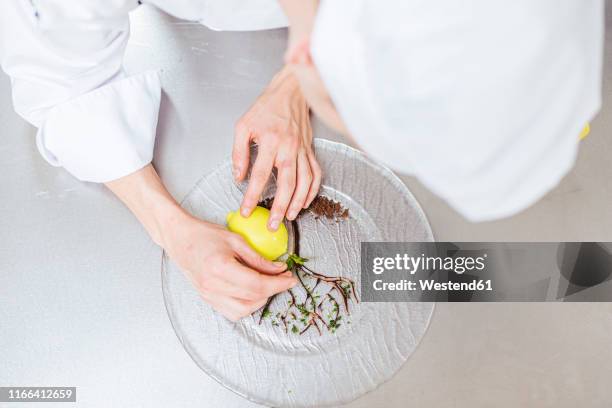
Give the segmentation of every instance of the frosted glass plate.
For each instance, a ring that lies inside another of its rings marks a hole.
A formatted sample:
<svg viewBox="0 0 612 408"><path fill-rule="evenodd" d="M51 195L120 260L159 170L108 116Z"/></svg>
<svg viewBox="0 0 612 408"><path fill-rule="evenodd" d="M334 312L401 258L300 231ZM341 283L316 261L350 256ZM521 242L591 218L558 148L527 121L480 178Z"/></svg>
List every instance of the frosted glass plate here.
<svg viewBox="0 0 612 408"><path fill-rule="evenodd" d="M273 317L259 323L259 313L234 324L217 314L199 298L198 294L176 265L164 255L162 265L163 291L167 310L176 334L186 350L200 368L223 385L251 401L269 406L312 407L330 406L348 402L375 388L392 377L413 352L427 329L434 305L430 303L351 303L349 315L334 333L324 330L321 335L312 328L300 335L273 324ZM315 139L316 154L324 172L322 194L343 204L349 211L349 219L337 222L307 213L298 220L300 255L309 259L308 265L321 273L348 277L354 280L359 289L360 273L360 241L432 241L433 236L425 215L412 195L401 181L389 170L371 161L358 151L345 145L321 139ZM198 182L182 203L183 207L202 219L223 224L228 211L238 209L246 184L235 185L231 172L231 164L228 160ZM271 306L272 314L290 298L286 293L278 296ZM274 195L274 181L267 186L265 196Z"/></svg>

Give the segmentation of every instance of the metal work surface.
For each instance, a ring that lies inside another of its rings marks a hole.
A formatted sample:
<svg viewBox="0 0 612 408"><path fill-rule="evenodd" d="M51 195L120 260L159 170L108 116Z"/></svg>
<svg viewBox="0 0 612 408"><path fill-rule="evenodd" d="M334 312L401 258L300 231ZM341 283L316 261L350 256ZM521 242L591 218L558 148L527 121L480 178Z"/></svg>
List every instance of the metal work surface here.
<svg viewBox="0 0 612 408"><path fill-rule="evenodd" d="M0 76L0 186L0 386L76 386L78 407L257 407L228 390L202 372L183 349L171 327L163 302L160 272L161 250L154 245L130 213L102 186L80 183L63 170L48 166L35 150L34 130L12 111L8 78ZM408 405L446 407L538 407L611 406L612 348L612 305L608 304L438 304L423 342L396 376L384 385L348 406L353 407L404 407ZM125 63L129 72L160 67L164 90L154 163L172 194L180 201L197 181L226 158L231 152L233 125L281 65L286 35L283 30L253 33L223 33L210 31L198 25L173 19L145 6L133 14L133 33ZM576 167L555 190L526 212L506 220L475 225L466 222L409 176L403 178L427 213L436 239L452 241L532 241L561 240L612 241L612 148L611 69L605 69L604 107L593 123L593 133L583 142ZM317 124L314 135L335 140L344 140ZM612 52L608 34L607 61Z"/></svg>

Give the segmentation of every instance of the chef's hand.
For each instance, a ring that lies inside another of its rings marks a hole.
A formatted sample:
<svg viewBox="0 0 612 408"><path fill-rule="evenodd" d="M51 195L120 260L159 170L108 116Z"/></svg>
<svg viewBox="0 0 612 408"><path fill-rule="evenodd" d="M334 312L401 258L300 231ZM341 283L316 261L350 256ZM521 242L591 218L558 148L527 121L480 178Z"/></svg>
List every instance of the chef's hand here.
<svg viewBox="0 0 612 408"><path fill-rule="evenodd" d="M288 220L294 220L302 208L307 208L317 195L321 181L321 171L312 147L312 131L310 123L309 110L296 79L288 69L284 68L275 77L263 93L236 124L232 161L236 182L246 179L250 159L248 150L252 141L258 145L257 157L252 169L248 187L241 206L241 214L248 217L259 201L273 168L277 168L277 188L268 226L269 230L276 230L286 213Z"/></svg>
<svg viewBox="0 0 612 408"><path fill-rule="evenodd" d="M188 216L176 226L167 231L165 239L165 247L170 258L174 260L187 275L199 292L202 299L227 318L234 321L249 315L264 306L270 296L293 287L298 282L286 268L286 264L282 262L272 262L265 259L252 249L241 236L228 231L223 227Z"/></svg>
<svg viewBox="0 0 612 408"><path fill-rule="evenodd" d="M125 203L138 219L156 243L161 246L192 282L204 300L225 317L233 321L249 315L264 305L270 296L293 287L297 282L286 269L285 263L268 261L255 252L239 235L229 232L223 227L200 220L192 216L182 209L163 186L152 165L148 165L142 169L122 178L106 183L107 187Z"/></svg>

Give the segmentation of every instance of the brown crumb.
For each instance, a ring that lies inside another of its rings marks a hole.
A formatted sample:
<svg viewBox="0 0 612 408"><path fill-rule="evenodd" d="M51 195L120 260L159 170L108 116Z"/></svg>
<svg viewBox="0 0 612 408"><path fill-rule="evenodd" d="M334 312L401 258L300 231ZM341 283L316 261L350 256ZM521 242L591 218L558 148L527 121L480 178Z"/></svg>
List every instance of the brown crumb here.
<svg viewBox="0 0 612 408"><path fill-rule="evenodd" d="M338 221L346 219L349 217L349 210L343 207L341 203L320 195L316 197L306 211L310 212L317 218L322 217L339 222ZM265 208L270 209L274 199L272 196L261 201L258 205Z"/></svg>
<svg viewBox="0 0 612 408"><path fill-rule="evenodd" d="M349 215L349 210L343 207L341 203L330 199L324 196L317 196L313 201L308 209L309 211L315 215L315 218L322 217L329 219L338 221L343 219L347 219Z"/></svg>
<svg viewBox="0 0 612 408"><path fill-rule="evenodd" d="M272 197L268 197L270 198L266 198L258 203L258 206L265 208L269 210L271 209L274 198Z"/></svg>

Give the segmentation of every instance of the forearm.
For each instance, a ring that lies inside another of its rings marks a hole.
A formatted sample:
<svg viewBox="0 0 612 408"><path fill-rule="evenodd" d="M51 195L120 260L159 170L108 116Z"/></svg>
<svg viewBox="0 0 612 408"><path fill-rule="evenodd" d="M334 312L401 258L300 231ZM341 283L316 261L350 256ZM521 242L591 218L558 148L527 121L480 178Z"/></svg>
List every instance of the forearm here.
<svg viewBox="0 0 612 408"><path fill-rule="evenodd" d="M189 217L188 213L184 211L165 188L153 166L150 164L131 174L105 184L133 213L149 234L154 242L165 248L165 232L172 226Z"/></svg>

